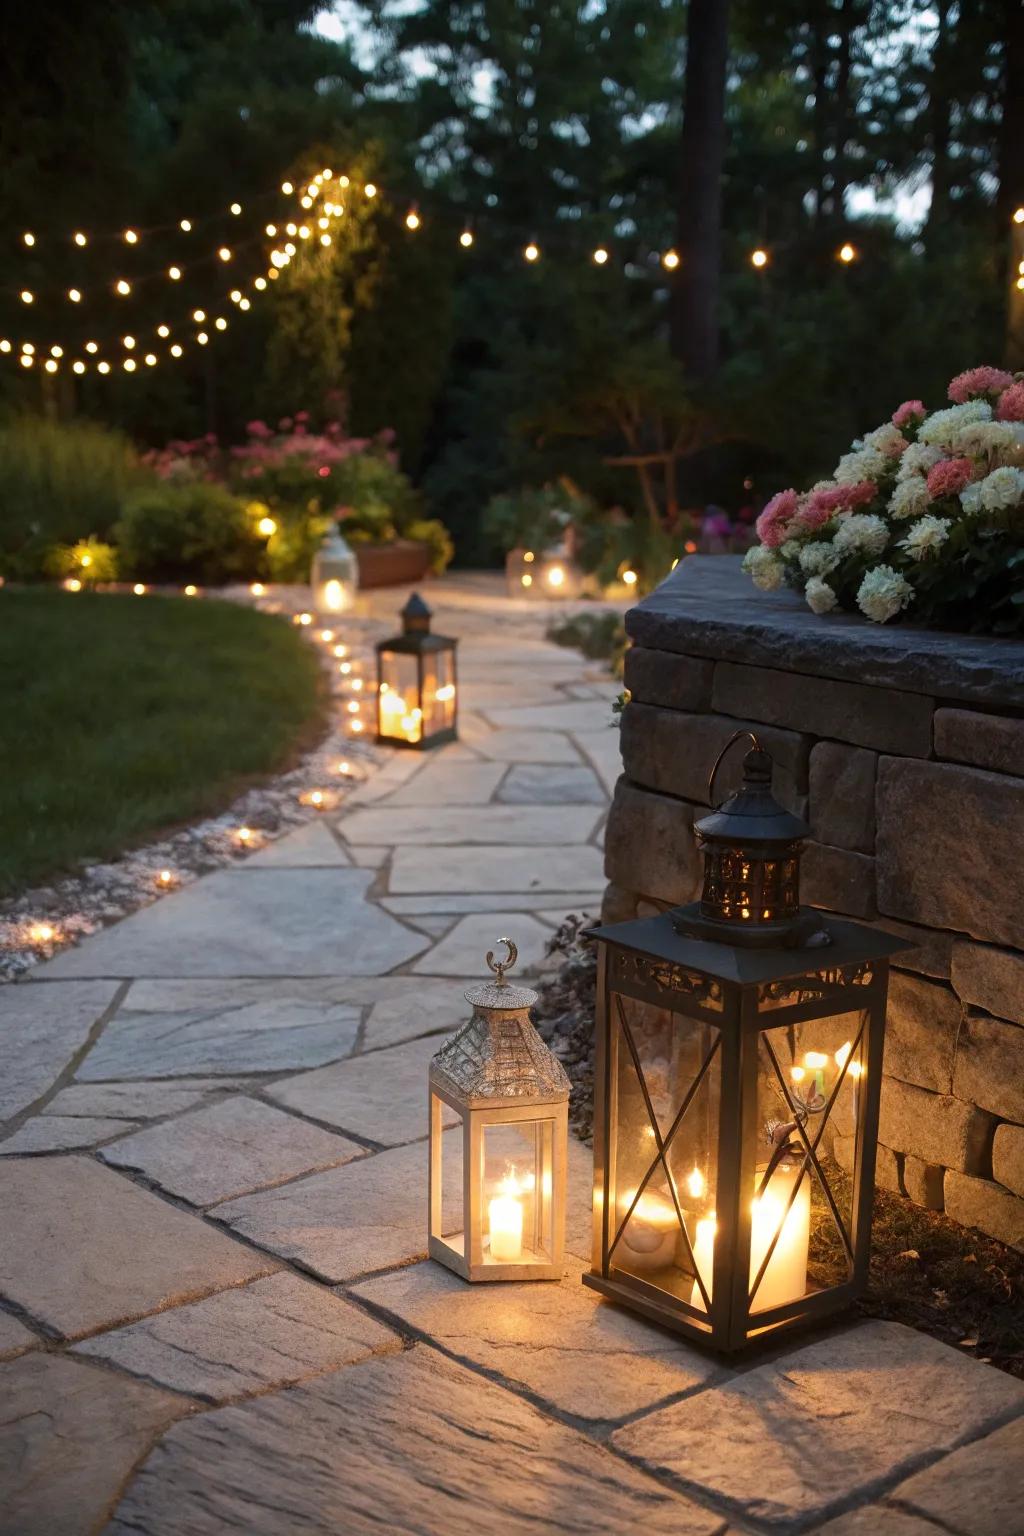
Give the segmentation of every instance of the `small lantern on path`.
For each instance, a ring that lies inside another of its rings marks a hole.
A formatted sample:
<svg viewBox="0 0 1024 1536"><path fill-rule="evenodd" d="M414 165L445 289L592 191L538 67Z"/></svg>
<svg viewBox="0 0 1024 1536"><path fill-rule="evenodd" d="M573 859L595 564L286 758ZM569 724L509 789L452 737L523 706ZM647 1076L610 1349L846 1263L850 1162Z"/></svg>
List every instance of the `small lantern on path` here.
<svg viewBox="0 0 1024 1536"><path fill-rule="evenodd" d="M421 749L457 739L456 664L456 640L431 633L431 610L418 594L412 594L402 611L402 634L377 644L377 682L378 742Z"/></svg>
<svg viewBox="0 0 1024 1536"><path fill-rule="evenodd" d="M464 995L473 1008L473 1018L443 1044L430 1064L430 1144L429 1255L469 1281L561 1279L564 1242L569 1080L560 1062L539 1037L528 1015L537 993L511 984L505 975L518 958L515 944L503 937L508 959L497 963L491 951L485 958L496 979L470 988ZM445 1105L459 1117L461 1130L443 1131Z"/></svg>
<svg viewBox="0 0 1024 1536"><path fill-rule="evenodd" d="M347 613L353 608L358 587L358 568L356 558L337 524L333 524L314 557L311 571L312 605L320 615Z"/></svg>
<svg viewBox="0 0 1024 1536"><path fill-rule="evenodd" d="M772 759L752 735L740 790L694 826L705 860L701 899L670 913L593 930L599 943L593 1268L583 1283L697 1340L727 1351L843 1308L865 1287L868 1267L889 957L908 945L888 934L799 905L799 863L807 825L777 803L771 792Z"/></svg>

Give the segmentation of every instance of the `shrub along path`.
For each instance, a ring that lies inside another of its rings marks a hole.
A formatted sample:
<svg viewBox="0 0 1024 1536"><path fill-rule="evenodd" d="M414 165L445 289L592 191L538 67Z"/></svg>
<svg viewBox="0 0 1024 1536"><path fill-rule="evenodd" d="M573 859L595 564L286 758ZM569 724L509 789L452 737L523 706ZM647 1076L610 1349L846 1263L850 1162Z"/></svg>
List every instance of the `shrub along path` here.
<svg viewBox="0 0 1024 1536"><path fill-rule="evenodd" d="M1024 1384L897 1324L862 1321L731 1368L597 1298L579 1284L590 1244L589 1153L573 1143L567 1265L560 1285L468 1286L425 1259L426 1064L440 1039L467 1016L461 993L499 933L516 938L527 970L541 966L547 936L569 910L595 909L601 885L600 833L618 762L609 683L592 665L543 641L539 613L497 599L493 583L457 580L435 589L438 628L461 634L462 740L431 755L396 754L334 814L112 926L0 993L8 1067L0 1082L0 1350L2 1530L29 1536L111 1533L363 1536L653 1532L653 1536L823 1530L831 1536L1005 1536L1018 1518L1024 1427Z"/></svg>
<svg viewBox="0 0 1024 1536"><path fill-rule="evenodd" d="M0 603L0 897L86 860L101 861L166 828L222 808L252 780L276 772L316 738L322 726L319 666L309 646L288 626L242 606L177 598L72 593L50 590L3 590Z"/></svg>

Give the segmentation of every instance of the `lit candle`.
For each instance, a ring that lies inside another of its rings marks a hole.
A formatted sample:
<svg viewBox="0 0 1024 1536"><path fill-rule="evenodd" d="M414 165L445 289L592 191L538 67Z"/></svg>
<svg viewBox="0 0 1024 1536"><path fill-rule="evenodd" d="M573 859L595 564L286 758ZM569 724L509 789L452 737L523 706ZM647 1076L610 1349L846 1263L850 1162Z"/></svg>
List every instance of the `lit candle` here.
<svg viewBox="0 0 1024 1536"><path fill-rule="evenodd" d="M828 1064L828 1058L825 1053L818 1051L807 1051L804 1057L804 1066L815 1073L815 1085L817 1093L824 1096L825 1090L825 1079L824 1070Z"/></svg>
<svg viewBox="0 0 1024 1536"><path fill-rule="evenodd" d="M499 1194L489 1201L488 1213L491 1260L497 1262L515 1262L521 1260L523 1245L523 1205L520 1196L520 1184L513 1174L501 1180L498 1186Z"/></svg>
<svg viewBox="0 0 1024 1536"><path fill-rule="evenodd" d="M674 1261L679 1233L679 1227L674 1206L658 1194L646 1190L638 1200L627 1223L621 1239L621 1247L629 1252L628 1263L623 1266L633 1273L661 1270ZM633 1203L637 1191L629 1190L623 1195L622 1210L627 1211Z"/></svg>
<svg viewBox="0 0 1024 1536"><path fill-rule="evenodd" d="M749 1284L753 1286L775 1234L780 1233L753 1302L751 1310L760 1311L802 1298L806 1294L810 1220L810 1179L804 1176L792 1207L787 1211L792 1186L799 1173L797 1164L785 1164L776 1168L764 1192L753 1199L752 1208ZM717 1225L715 1214L698 1221L694 1246L695 1263L709 1300L712 1296L714 1248ZM692 1306L704 1311L704 1301L696 1279L689 1298Z"/></svg>

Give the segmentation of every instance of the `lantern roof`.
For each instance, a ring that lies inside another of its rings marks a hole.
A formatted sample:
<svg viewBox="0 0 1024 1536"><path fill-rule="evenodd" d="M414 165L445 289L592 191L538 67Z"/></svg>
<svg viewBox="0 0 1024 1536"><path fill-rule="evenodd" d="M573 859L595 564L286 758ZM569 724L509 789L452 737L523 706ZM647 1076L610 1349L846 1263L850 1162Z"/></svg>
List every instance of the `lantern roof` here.
<svg viewBox="0 0 1024 1536"><path fill-rule="evenodd" d="M809 836L811 829L803 820L780 805L771 792L773 762L771 756L759 743L753 733L737 732L721 753L709 781L709 799L713 786L715 773L730 746L744 734L749 735L753 745L744 758L742 783L740 789L707 815L694 823L694 832L703 840L745 845L753 842L786 845Z"/></svg>
<svg viewBox="0 0 1024 1536"><path fill-rule="evenodd" d="M701 939L678 933L673 923L675 912L589 929L586 935L661 962L678 966L722 982L744 986L844 968L911 948L913 944L886 931L805 908L818 921L804 930L805 942L799 945L751 948L718 940ZM828 942L814 942L819 934Z"/></svg>

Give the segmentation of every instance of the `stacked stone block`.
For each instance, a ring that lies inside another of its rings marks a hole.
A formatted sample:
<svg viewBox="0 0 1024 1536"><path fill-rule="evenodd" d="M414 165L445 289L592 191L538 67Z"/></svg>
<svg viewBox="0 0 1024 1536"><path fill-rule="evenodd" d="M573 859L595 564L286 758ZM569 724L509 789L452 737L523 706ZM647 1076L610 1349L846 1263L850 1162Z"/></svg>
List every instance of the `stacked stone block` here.
<svg viewBox="0 0 1024 1536"><path fill-rule="evenodd" d="M803 862L804 901L899 933L916 947L894 957L880 1125L879 1182L1024 1251L1024 647L1018 642L943 636L814 617L790 595L756 593L731 559L695 559L629 615L625 684L631 695L622 719L622 769L607 829L605 921L619 920L696 898L702 874L691 825L708 807L708 779L716 757L735 730L754 729L774 757L777 798L806 818L813 832ZM737 785L743 753L737 748L715 784L716 802ZM838 1126L833 1151L842 1161L851 1150Z"/></svg>

